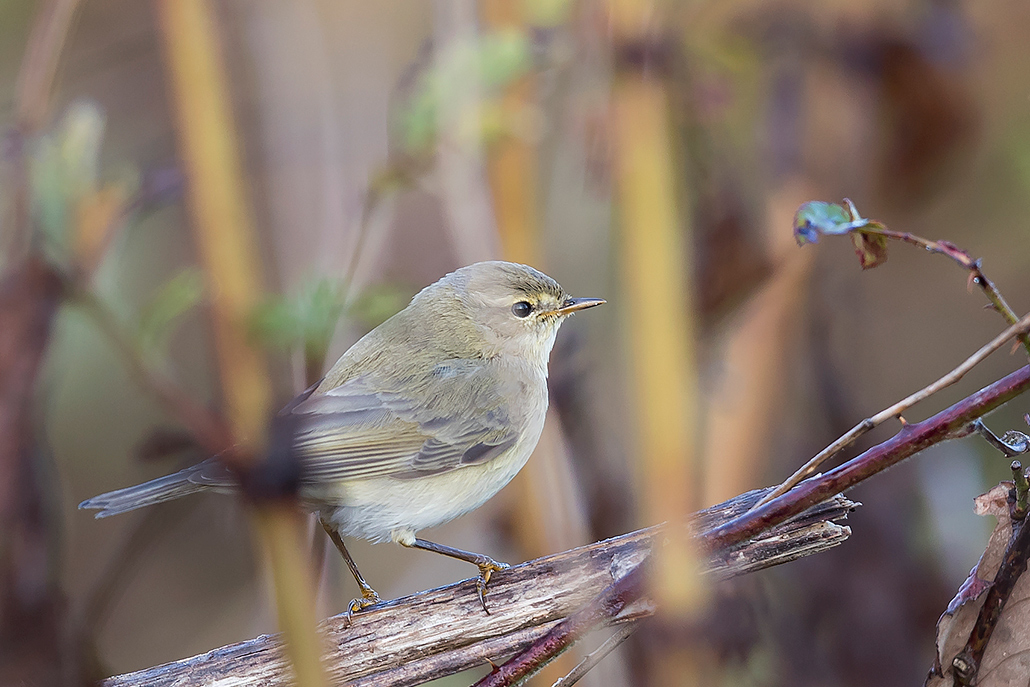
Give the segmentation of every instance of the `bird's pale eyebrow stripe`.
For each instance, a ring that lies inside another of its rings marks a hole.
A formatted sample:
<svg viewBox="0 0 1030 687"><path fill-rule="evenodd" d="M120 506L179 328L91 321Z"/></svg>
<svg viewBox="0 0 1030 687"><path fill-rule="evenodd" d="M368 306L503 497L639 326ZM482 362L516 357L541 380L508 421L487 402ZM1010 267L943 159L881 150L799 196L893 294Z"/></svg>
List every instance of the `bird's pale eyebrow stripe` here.
<svg viewBox="0 0 1030 687"><path fill-rule="evenodd" d="M545 293L554 297L559 300L563 299L565 295L562 289L556 282L550 281L540 281L520 280L512 285L513 289L526 296L532 298L538 297L541 293Z"/></svg>

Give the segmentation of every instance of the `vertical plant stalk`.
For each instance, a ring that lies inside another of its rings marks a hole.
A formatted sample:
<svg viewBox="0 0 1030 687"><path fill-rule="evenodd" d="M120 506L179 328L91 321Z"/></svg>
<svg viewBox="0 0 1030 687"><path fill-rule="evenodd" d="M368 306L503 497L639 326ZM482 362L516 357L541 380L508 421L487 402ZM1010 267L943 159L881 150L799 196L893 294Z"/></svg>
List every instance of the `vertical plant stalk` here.
<svg viewBox="0 0 1030 687"><path fill-rule="evenodd" d="M35 393L37 377L49 344L52 324L65 293L62 277L37 254L30 252L32 227L27 149L29 139L37 133L50 111L55 76L79 0L47 0L39 4L19 71L15 96L16 123L7 140L9 177L1 181L10 197L10 215L0 225L10 233L0 235L0 407L0 647L0 682L7 684L47 683L87 679L80 665L71 664L69 646L84 639L67 624L68 604L59 584L59 563L53 552L59 549L45 481L40 478L35 430Z"/></svg>
<svg viewBox="0 0 1030 687"><path fill-rule="evenodd" d="M648 58L654 37L647 28L660 23L654 18L655 7L647 0L618 0L611 5L615 49L622 58L613 93L613 123L623 266L623 295L630 339L632 394L630 404L635 410L636 454L641 460L644 522L682 521L692 510L698 399L694 349L694 304L689 254L689 232L678 215L672 141L670 136L665 86ZM699 602L699 580L694 574L696 555L685 537L664 547L656 558L652 592L664 612L687 617ZM628 55L643 55L639 60L627 59Z"/></svg>
<svg viewBox="0 0 1030 687"><path fill-rule="evenodd" d="M37 464L34 425L34 393L37 375L49 340L51 326L64 290L58 273L38 257L32 256L7 271L0 283L0 646L4 646L0 663L0 681L5 684L56 683L63 667L63 637L66 602L56 583L58 575L53 563L55 542Z"/></svg>
<svg viewBox="0 0 1030 687"><path fill-rule="evenodd" d="M228 82L219 52L220 47L211 6L204 0L158 0L157 4L169 73L170 87L179 130L180 143L200 257L209 281L214 335L228 423L240 458L258 456L264 447L266 427L272 409L272 394L266 362L261 352L248 341L245 324L262 291L257 242L245 192L238 144L229 101ZM253 520L268 557L274 583L280 626L284 633L298 686L325 685L325 676L320 662L321 646L314 613L313 576L307 565L302 538L301 520L293 504L265 503L256 506Z"/></svg>
<svg viewBox="0 0 1030 687"><path fill-rule="evenodd" d="M503 255L507 260L536 265L540 257L537 185L538 150L535 144L518 135L509 135L492 144L487 164L495 216ZM514 3L509 0L482 0L481 7L483 18L491 30L524 30L524 3ZM519 112L532 102L536 89L536 83L532 75L527 75L508 85L502 99L502 110L506 113Z"/></svg>
<svg viewBox="0 0 1030 687"><path fill-rule="evenodd" d="M544 432L532 458L514 480L513 485L517 495L512 504L515 515L515 536L524 555L534 558L586 543L589 539L582 513L575 513L580 500L573 498L554 498L555 494L572 495L576 487L560 421L554 408L549 409ZM492 143L488 150L486 165L502 258L544 269L544 256L540 248L540 228L537 186L539 162L537 144L514 132ZM492 31L511 30L526 31L526 9L523 3L507 0L481 0L480 9L485 25ZM501 109L507 115L520 112L534 103L537 83L534 75L528 74L508 85L501 99ZM544 667L537 679L541 684L553 683L574 668L573 656L568 656Z"/></svg>
<svg viewBox="0 0 1030 687"><path fill-rule="evenodd" d="M648 0L614 0L609 4L617 70L612 97L615 175L621 219L622 289L629 336L631 395L629 402L635 413L635 452L640 464L642 517L644 522L681 521L692 511L698 489L696 481L698 406L694 343L695 301L691 276L690 231L678 215L675 166L664 78L668 57L656 28L662 25L655 3ZM696 572L699 558L691 538L677 535L656 549L649 594L662 610L662 620L675 628L686 626L702 604L702 582ZM695 649L682 645L653 650L648 660L656 684L689 685L697 683Z"/></svg>

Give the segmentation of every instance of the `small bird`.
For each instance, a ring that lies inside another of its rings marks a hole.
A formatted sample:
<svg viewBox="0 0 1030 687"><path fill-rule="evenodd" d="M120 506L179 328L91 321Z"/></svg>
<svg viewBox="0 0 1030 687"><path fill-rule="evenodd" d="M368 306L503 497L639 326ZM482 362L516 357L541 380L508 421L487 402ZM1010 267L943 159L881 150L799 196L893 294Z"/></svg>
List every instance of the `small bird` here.
<svg viewBox="0 0 1030 687"><path fill-rule="evenodd" d="M547 363L560 324L572 313L606 303L601 299L569 297L554 279L528 266L498 260L473 264L454 271L415 295L409 305L354 343L320 381L294 399L279 413L293 421L293 448L301 463L300 501L317 515L360 586L363 598L351 600L349 614L379 602L380 597L360 574L341 537L350 536L436 552L475 564L480 572L476 583L480 601L486 611L485 590L492 573L509 567L488 557L416 538L419 530L440 525L481 506L509 482L526 463L541 434L548 404ZM173 474L86 500L78 508L99 509L98 519L205 490L231 491L235 483L230 473L215 457Z"/></svg>

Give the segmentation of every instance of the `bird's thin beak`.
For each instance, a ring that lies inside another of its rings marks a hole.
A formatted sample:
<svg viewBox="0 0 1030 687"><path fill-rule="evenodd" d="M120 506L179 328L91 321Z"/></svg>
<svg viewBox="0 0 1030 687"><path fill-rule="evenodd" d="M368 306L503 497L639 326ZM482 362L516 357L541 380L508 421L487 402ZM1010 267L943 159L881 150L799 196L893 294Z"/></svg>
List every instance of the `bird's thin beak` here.
<svg viewBox="0 0 1030 687"><path fill-rule="evenodd" d="M606 303L605 299L587 298L568 298L563 302L561 307L556 311L560 316L568 315L574 312L601 305Z"/></svg>

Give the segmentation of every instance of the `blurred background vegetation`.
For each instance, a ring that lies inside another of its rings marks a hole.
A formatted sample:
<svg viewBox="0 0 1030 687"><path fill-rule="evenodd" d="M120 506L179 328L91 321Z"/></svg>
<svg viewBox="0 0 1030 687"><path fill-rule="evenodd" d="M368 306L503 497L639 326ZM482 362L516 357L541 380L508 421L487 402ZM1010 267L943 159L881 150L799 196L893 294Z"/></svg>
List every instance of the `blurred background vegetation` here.
<svg viewBox="0 0 1030 687"><path fill-rule="evenodd" d="M432 533L432 539L515 562L634 529L778 481L850 426L945 373L1004 327L950 261L896 245L886 265L862 274L847 238L798 249L791 235L791 215L805 200L847 198L891 228L951 241L984 259L984 268L1020 315L1030 309L1030 41L1030 5L1019 0L978 3L955 0L737 0L639 3L560 0L212 0L241 154L245 196L258 231L265 293L257 294L250 335L269 351L276 401L286 402L363 333L399 308L420 288L464 263L499 257L527 262L553 275L574 295L604 297L610 305L565 324L551 361L552 412L536 455L519 479L481 510ZM52 261L74 260L146 360L202 402L218 408L224 398L208 316L212 282L200 270L164 31L157 4L128 0L0 1L0 122L6 131L0 197L0 265L7 261L17 212L15 162L26 160L32 224ZM277 629L269 581L239 502L206 494L123 517L98 522L74 508L83 498L160 475L203 456L170 451L181 428L135 382L130 368L79 307L59 314L39 387L39 466L52 538L48 563L71 623L88 626L89 645L66 675L100 676L154 665ZM594 685L672 684L666 672L682 658L705 685L909 685L919 683L932 662L934 622L981 552L991 525L971 515L971 498L1006 475L1007 462L973 437L934 448L856 490L852 540L836 550L712 590L701 621L652 623L587 679ZM441 557L357 542L352 550L367 579L388 599L469 576L468 566ZM72 19L56 65L52 102L27 129L19 89L37 15L64 5ZM917 411L919 420L1018 366L1020 358L1001 353ZM339 613L357 590L331 548L322 565L318 614ZM1016 401L988 421L997 431L1020 427L1028 403ZM699 639L689 657L668 657L689 638ZM671 589L667 598L693 604L691 589ZM855 450L890 436L882 426Z"/></svg>

